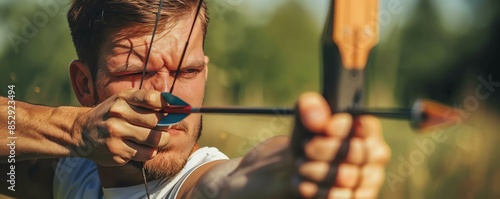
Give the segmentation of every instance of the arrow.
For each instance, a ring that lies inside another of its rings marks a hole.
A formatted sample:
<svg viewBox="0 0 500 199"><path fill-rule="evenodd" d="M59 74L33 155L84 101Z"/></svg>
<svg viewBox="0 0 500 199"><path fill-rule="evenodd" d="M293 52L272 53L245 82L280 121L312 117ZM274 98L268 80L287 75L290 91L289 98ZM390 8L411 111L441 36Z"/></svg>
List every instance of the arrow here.
<svg viewBox="0 0 500 199"><path fill-rule="evenodd" d="M446 106L427 100L419 100L410 108L388 108L348 110L338 111L334 113L348 113L355 116L358 115L372 115L383 118L410 120L412 125L414 128L423 129L440 124L454 122L458 117L454 117L461 112L458 110L452 109ZM296 110L291 108L241 107L193 107L183 100L171 93L163 92L161 95L170 106L163 108L161 112L168 113L165 117L161 119L157 126L168 126L176 124L192 113L227 114L252 115L264 115L287 116L296 114ZM449 115L435 113L443 113L447 112L451 113Z"/></svg>

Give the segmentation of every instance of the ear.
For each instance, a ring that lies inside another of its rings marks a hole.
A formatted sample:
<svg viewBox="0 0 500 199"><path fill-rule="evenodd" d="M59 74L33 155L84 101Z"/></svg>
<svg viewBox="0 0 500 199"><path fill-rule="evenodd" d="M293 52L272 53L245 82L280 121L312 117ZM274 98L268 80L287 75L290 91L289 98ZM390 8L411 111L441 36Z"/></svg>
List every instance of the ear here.
<svg viewBox="0 0 500 199"><path fill-rule="evenodd" d="M209 58L208 56L204 56L204 61L205 59L206 66L205 71L206 69L205 74L205 81L207 81L208 76L208 72Z"/></svg>
<svg viewBox="0 0 500 199"><path fill-rule="evenodd" d="M89 68L84 63L79 60L73 60L70 65L70 77L73 90L77 98L81 105L86 106L92 106L96 104L94 96L95 95L94 90L93 80Z"/></svg>

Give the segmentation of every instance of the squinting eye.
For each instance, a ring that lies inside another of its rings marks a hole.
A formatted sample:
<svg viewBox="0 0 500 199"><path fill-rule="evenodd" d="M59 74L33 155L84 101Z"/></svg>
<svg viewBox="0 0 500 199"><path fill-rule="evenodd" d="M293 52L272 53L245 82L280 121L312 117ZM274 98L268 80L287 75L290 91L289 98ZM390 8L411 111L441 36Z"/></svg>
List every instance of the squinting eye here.
<svg viewBox="0 0 500 199"><path fill-rule="evenodd" d="M140 77L138 78L142 77L143 73L143 71L139 71L141 72L137 72L125 74L122 76L135 77L133 78L138 77ZM152 71L146 71L144 74L145 78L147 78L152 76L156 73Z"/></svg>
<svg viewBox="0 0 500 199"><path fill-rule="evenodd" d="M196 69L188 69L184 71L187 73L196 73L199 71Z"/></svg>
<svg viewBox="0 0 500 199"><path fill-rule="evenodd" d="M195 77L200 71L199 69L183 69L181 70L180 70L178 75L180 76L177 76L181 78L185 78L187 79ZM176 71L172 71L171 74L173 76L177 75L176 74Z"/></svg>

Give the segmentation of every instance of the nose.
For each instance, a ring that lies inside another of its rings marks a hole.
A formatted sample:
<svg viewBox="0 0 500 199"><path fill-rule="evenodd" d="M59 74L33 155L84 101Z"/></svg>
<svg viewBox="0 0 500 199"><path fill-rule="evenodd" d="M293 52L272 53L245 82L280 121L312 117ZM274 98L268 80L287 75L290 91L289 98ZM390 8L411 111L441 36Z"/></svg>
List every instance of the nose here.
<svg viewBox="0 0 500 199"><path fill-rule="evenodd" d="M152 76L152 86L154 89L155 90L162 92L169 92L169 88L170 76L168 70L164 69L166 68L161 68L163 69L159 71L158 72L153 78Z"/></svg>

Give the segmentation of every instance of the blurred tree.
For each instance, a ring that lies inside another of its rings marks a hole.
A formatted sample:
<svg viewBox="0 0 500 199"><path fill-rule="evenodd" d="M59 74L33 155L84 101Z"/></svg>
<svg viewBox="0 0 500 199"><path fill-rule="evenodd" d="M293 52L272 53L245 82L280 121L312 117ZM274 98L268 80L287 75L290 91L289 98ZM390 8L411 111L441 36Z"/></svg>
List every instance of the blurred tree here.
<svg viewBox="0 0 500 199"><path fill-rule="evenodd" d="M469 87L474 90L479 82L477 78L481 75L486 78L490 75L497 76L496 80L500 80L499 69L498 48L499 22L500 18L498 12L499 2L490 0L482 0L468 3L474 14L474 21L477 21L471 29L461 30L457 32L450 32L444 28L436 9L430 0L420 0L412 18L403 29L401 41L401 51L398 78L397 98L405 104L416 97L428 97L451 104L459 104L463 102L455 99L463 99L464 89ZM488 105L498 107L498 100L487 100ZM490 96L496 99L500 96L497 92ZM472 90L466 95L474 94Z"/></svg>
<svg viewBox="0 0 500 199"><path fill-rule="evenodd" d="M1 4L0 11L1 17L4 21L7 33L3 52L0 56L2 67L0 67L0 95L6 95L7 91L6 85L11 84L15 85L16 99L36 103L42 103L46 105L61 105L76 104L73 95L69 81L68 66L71 60L76 58L72 45L70 35L66 23L65 13L67 9L65 4L59 4L54 1L41 1L37 4L32 1L23 0L21 1L11 1ZM52 10L44 10L46 3L56 3L57 7Z"/></svg>
<svg viewBox="0 0 500 199"><path fill-rule="evenodd" d="M399 38L399 53L392 54L399 62L397 77L396 98L401 104L407 104L417 97L426 97L439 100L466 110L461 123L442 132L445 139L440 143L432 141L431 136L399 136L396 141L391 132L387 138L394 152L388 171L397 174L404 163L404 158L409 159L415 153L426 151L422 148L433 146L432 151L426 154L420 165L410 165L413 173L401 180L395 190L384 188L381 194L382 198L496 198L500 196L500 159L496 153L500 148L497 143L500 139L498 119L499 119L500 95L497 91L500 87L500 60L498 56L500 52L500 13L500 2L493 0L486 0L467 2L476 22L469 28L453 32L445 29L434 5L430 0L420 0L412 17L400 32L395 32L395 38ZM431 140L430 145L421 146L422 140ZM399 130L401 126L395 125L390 127ZM390 180L395 181L394 175Z"/></svg>
<svg viewBox="0 0 500 199"><path fill-rule="evenodd" d="M261 26L252 24L233 11L225 12L224 20L212 20L209 30L217 30L208 34L206 52L211 58L211 62L221 70L216 73L208 73L213 79L222 79L230 94L229 104L250 104L257 105L264 104L291 105L300 93L309 90L317 90L319 83L319 33L318 28L314 26L314 19L294 0L279 7L280 12L276 12L266 24Z"/></svg>

